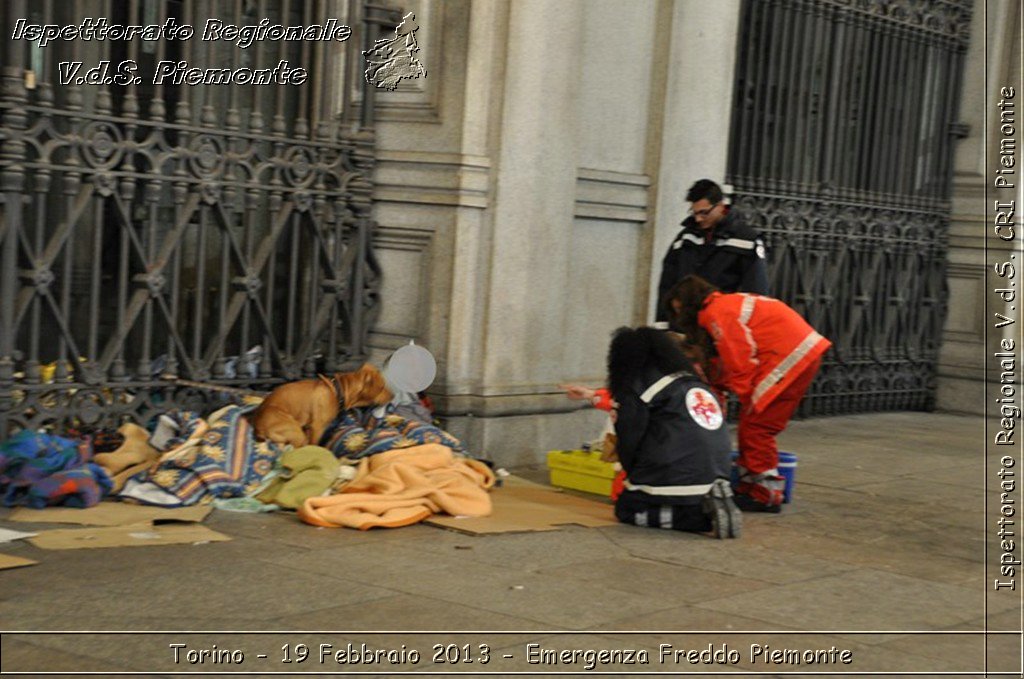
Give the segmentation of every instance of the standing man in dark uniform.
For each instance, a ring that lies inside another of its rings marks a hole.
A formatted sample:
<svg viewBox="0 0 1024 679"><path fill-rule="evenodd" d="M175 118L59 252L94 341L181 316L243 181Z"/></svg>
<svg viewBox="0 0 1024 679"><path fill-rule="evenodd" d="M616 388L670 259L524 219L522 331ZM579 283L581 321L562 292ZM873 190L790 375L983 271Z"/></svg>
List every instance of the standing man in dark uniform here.
<svg viewBox="0 0 1024 679"><path fill-rule="evenodd" d="M719 185L708 179L702 179L691 185L685 199L691 203L690 215L682 223L683 228L673 242L663 260L658 296L657 321L667 321L669 317L664 307L666 294L686 275L696 274L725 292L745 292L768 295L768 283L763 240L758 233L724 203L724 196Z"/></svg>

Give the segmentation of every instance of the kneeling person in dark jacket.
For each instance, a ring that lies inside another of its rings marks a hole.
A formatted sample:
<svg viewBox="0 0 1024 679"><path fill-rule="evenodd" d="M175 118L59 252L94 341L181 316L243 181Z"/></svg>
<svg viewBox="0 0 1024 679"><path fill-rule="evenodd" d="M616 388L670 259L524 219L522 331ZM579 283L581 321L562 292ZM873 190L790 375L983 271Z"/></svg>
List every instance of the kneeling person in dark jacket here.
<svg viewBox="0 0 1024 679"><path fill-rule="evenodd" d="M742 516L733 501L729 482L731 446L721 406L707 385L696 377L678 342L666 331L644 327L635 329L621 328L614 333L608 356L609 388L617 407L614 415L618 457L627 475L625 489L616 502L615 512L619 521L636 525L699 532L712 531L717 538L739 537Z"/></svg>

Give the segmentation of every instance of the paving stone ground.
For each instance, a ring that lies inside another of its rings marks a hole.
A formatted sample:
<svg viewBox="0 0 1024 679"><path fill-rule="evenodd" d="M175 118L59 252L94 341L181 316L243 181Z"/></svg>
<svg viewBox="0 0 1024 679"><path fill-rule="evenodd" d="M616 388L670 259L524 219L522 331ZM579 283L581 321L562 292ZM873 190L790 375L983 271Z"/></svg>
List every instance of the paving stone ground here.
<svg viewBox="0 0 1024 679"><path fill-rule="evenodd" d="M291 514L253 515L214 511L205 524L234 538L228 543L47 552L20 541L0 546L0 552L35 559L40 565L0 572L0 668L3 674L34 671L171 676L193 672L303 673L307 676L357 672L389 677L403 672L484 674L583 672L749 673L753 676L785 676L792 672L912 672L945 676L1021 671L1021 593L992 589L998 569L996 458L986 472L981 418L931 413L885 413L795 421L781 439L784 448L799 454L795 497L781 515L746 515L744 536L733 541L628 526L472 537L424 525L366 532L320 529L302 524ZM23 530L48 526L6 522L3 509L0 526ZM542 481L545 469L525 468L515 472Z"/></svg>

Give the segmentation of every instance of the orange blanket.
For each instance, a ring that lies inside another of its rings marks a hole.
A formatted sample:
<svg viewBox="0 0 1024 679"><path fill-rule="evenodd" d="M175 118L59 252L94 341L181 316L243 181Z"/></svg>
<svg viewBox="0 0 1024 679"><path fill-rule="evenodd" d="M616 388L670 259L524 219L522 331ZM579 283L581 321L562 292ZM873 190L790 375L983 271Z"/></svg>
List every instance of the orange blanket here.
<svg viewBox="0 0 1024 679"><path fill-rule="evenodd" d="M452 515L488 516L493 506L487 491L495 482L495 476L488 467L479 461L455 457L450 449L439 444L428 444L376 454L361 460L356 477L336 495L307 498L297 512L305 523L326 527L349 527L364 530L374 527L399 527L419 522L435 513L445 512Z"/></svg>

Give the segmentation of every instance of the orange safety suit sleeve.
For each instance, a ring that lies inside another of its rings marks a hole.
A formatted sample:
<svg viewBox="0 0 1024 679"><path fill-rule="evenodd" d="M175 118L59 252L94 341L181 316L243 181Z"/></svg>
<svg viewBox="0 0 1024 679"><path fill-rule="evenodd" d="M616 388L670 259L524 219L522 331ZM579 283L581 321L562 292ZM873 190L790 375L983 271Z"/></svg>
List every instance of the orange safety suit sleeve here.
<svg viewBox="0 0 1024 679"><path fill-rule="evenodd" d="M611 411L614 406L610 391L606 388L600 388L595 390L595 395L592 401L593 407L605 411Z"/></svg>
<svg viewBox="0 0 1024 679"><path fill-rule="evenodd" d="M738 314L732 313L730 308L724 313L707 314L707 320L701 323L711 335L723 370L719 383L737 396L743 404L747 403L753 390L755 380L760 363L757 357L755 348L751 341L749 328L740 322Z"/></svg>

